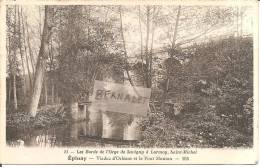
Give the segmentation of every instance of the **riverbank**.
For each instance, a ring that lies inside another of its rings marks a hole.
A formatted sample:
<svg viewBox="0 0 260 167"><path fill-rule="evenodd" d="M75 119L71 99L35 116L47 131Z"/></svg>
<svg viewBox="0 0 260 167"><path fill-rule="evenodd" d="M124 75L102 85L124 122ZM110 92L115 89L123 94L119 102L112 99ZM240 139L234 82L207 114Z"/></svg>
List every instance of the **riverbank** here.
<svg viewBox="0 0 260 167"><path fill-rule="evenodd" d="M171 118L158 108L157 109L158 113L150 113L149 116L144 119L141 126L143 127L142 129L143 139L140 143L140 146L147 148L154 147L177 148L245 148L253 148L253 135L252 128L250 128L250 125L246 125L247 129L242 129L239 125L236 127L232 126L230 118L223 117L223 115L219 115L217 109L213 106L204 106L197 110L197 111L193 108L184 111L180 114ZM238 120L240 123L246 121L242 120Z"/></svg>
<svg viewBox="0 0 260 167"><path fill-rule="evenodd" d="M69 118L68 117L65 113L64 111L57 111L57 112L50 110L45 110L47 111L42 111L38 113L37 114L35 117L31 117L29 113L24 111L11 112L7 112L6 117L6 124L7 128L16 128L20 129L35 128L46 128L59 124L64 124L69 122Z"/></svg>

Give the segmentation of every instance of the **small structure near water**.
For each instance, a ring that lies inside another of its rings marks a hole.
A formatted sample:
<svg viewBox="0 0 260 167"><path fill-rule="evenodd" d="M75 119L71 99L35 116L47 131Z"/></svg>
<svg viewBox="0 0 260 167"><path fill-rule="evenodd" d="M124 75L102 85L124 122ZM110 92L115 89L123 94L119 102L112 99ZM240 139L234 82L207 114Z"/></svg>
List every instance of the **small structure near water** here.
<svg viewBox="0 0 260 167"><path fill-rule="evenodd" d="M86 102L80 103L76 102L71 104L71 116L72 120L77 121L87 120L86 131L87 132L86 136L95 137L99 137L105 139L120 140L135 141L143 139L140 131L139 122L143 118L140 116L133 115L130 113L120 113L103 110L103 111L91 108L90 102ZM109 73L102 78L102 81L125 84L124 83L129 81L125 78L123 73L117 74ZM136 86L143 86L143 82L142 84L141 81L133 79Z"/></svg>

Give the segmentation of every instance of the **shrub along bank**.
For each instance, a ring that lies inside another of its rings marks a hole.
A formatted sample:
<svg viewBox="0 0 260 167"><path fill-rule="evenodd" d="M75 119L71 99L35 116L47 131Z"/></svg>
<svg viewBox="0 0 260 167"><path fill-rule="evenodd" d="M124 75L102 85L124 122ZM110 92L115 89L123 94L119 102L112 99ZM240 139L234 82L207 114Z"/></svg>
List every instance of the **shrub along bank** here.
<svg viewBox="0 0 260 167"><path fill-rule="evenodd" d="M184 50L180 49L177 56L184 59L189 60L182 65L181 69L173 71L180 72L179 78L171 76L169 87L169 91L180 90L189 90L189 92L185 92L190 98L178 101L183 107L180 115L174 115L174 112L168 111L159 107L157 108L157 112L153 112L141 123L144 136L144 140L141 142L141 146L148 147L158 146L159 147L211 147L215 148L232 147L252 147L253 143L253 42L252 38L239 38L229 37L231 38L211 42L204 44L192 46ZM168 97L168 100L176 96L177 92Z"/></svg>

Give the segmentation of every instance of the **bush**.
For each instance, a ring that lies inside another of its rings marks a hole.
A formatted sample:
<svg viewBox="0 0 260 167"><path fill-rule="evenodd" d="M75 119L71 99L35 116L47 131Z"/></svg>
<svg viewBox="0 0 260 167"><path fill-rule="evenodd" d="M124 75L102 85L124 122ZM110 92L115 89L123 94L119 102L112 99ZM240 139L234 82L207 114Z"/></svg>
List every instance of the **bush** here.
<svg viewBox="0 0 260 167"><path fill-rule="evenodd" d="M19 111L21 112L7 112L6 119L6 126L9 128L16 128L20 129L33 128L38 128L49 127L56 124L68 122L68 119L65 117L63 112L56 112L48 110L49 111L42 111L38 113L37 114L35 117L31 117L29 113L27 112Z"/></svg>
<svg viewBox="0 0 260 167"><path fill-rule="evenodd" d="M170 119L163 116L163 114L150 114L148 118L143 121L142 128L144 136L143 141L139 144L143 147L187 147L212 148L235 147L252 147L252 136L248 136L244 135L242 131L239 131L229 126L229 121L217 115L217 111L215 107L209 106L202 109L196 113L183 112L181 115L174 119Z"/></svg>

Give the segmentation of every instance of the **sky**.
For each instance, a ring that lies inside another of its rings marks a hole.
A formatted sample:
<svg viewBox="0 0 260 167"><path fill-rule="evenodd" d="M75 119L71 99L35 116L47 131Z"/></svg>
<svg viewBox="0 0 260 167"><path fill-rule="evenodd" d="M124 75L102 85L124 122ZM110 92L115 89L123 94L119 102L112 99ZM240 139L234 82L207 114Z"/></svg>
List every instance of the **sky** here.
<svg viewBox="0 0 260 167"><path fill-rule="evenodd" d="M125 41L126 45L126 49L129 57L133 57L137 54L140 54L140 43L141 39L140 37L139 20L137 6L123 6L122 20L123 24ZM22 7L29 24L29 34L30 32L32 46L36 56L39 51L40 39L39 20L41 20L41 25L43 26L44 13L43 6L27 5ZM199 43L218 38L222 38L231 35L237 36L237 21L235 18L234 22L230 22L225 24L221 26L217 29L193 41ZM166 28L168 25L156 24L154 32L154 40L153 47L155 52L160 50L169 44L169 40L165 32L169 30ZM233 11L239 9L244 11L243 17L242 24L243 35L253 35L253 23L254 11L249 7L233 7ZM185 14L183 13L195 10L195 18L190 21L192 21L201 15L205 14L206 10L210 8L214 8L216 7L204 6L185 6L181 8L180 18L183 19ZM185 29L179 28L179 32L177 36L178 40L181 41L185 39L181 36L187 36L189 37L195 35L200 31L201 31L201 27L194 26L196 27ZM177 9L178 6L164 6L161 10L162 14L171 15L173 19L168 22L170 28L170 26L174 27L177 10L176 10L171 13L168 12L168 8ZM146 34L146 29L145 20L141 22L143 38L143 44L145 44ZM119 14L111 12L106 16L111 17L119 17ZM145 7L141 6L141 13L145 19ZM239 20L239 34L241 31L241 23ZM189 25L189 23L185 23L184 28ZM200 13L196 13L198 8ZM204 26L202 25L198 24L198 26ZM182 22L180 20L180 25ZM118 27L120 26L118 23Z"/></svg>

